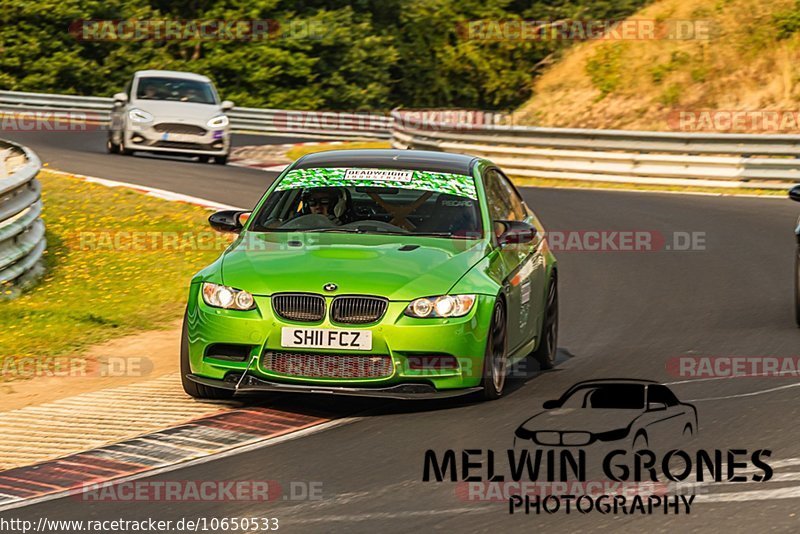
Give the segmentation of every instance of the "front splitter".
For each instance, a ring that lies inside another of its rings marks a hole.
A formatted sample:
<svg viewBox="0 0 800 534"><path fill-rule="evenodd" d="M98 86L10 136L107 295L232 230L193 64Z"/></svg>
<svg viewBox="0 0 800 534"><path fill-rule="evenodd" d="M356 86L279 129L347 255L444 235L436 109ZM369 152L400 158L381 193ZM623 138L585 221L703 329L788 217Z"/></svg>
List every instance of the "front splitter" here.
<svg viewBox="0 0 800 534"><path fill-rule="evenodd" d="M272 382L248 375L238 384L240 376L233 376L234 381L212 379L190 374L186 378L196 383L211 387L233 391L238 395L251 393L268 392L301 393L335 395L357 397L365 397L388 398L405 400L414 399L437 399L458 397L475 393L481 391L483 387L477 387L449 390L438 390L431 385L421 384L404 384L383 388L368 388L329 386L288 384Z"/></svg>

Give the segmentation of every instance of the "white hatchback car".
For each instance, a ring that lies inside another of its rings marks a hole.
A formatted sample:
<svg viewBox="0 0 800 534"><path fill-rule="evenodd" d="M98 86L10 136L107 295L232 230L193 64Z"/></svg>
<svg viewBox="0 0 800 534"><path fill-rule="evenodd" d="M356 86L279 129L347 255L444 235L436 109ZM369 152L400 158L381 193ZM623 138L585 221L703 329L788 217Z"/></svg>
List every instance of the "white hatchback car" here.
<svg viewBox="0 0 800 534"><path fill-rule="evenodd" d="M190 73L160 70L145 70L136 72L124 91L115 95L106 150L111 153L131 154L136 151L189 154L198 156L201 162L207 162L212 156L215 163L226 164L230 148L229 118L224 114L235 106L229 101L220 101L213 83L206 76Z"/></svg>
<svg viewBox="0 0 800 534"><path fill-rule="evenodd" d="M795 256L795 281L794 285L795 291L795 310L797 327L800 327L800 218L798 218L795 230L797 245ZM796 185L789 191L789 198L796 201L800 202L800 185Z"/></svg>

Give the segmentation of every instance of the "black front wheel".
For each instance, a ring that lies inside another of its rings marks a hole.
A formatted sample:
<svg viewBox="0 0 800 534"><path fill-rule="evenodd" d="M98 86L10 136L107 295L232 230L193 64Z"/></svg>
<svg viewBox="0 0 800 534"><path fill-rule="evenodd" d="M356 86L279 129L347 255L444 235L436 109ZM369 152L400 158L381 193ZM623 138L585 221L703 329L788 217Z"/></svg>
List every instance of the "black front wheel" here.
<svg viewBox="0 0 800 534"><path fill-rule="evenodd" d="M481 382L484 400L493 400L502 396L507 374L507 330L505 309L503 303L498 299L495 304L487 340L483 369L483 377Z"/></svg>
<svg viewBox="0 0 800 534"><path fill-rule="evenodd" d="M539 364L541 369L548 370L554 368L557 351L559 306L558 305L558 290L557 281L554 277L549 284L548 293L544 318L538 347L532 354Z"/></svg>
<svg viewBox="0 0 800 534"><path fill-rule="evenodd" d="M228 161L228 155L225 155L221 156L214 156L214 163L217 164L222 165L226 165Z"/></svg>
<svg viewBox="0 0 800 534"><path fill-rule="evenodd" d="M800 326L800 246L798 246L795 257L795 302L796 322L799 328Z"/></svg>
<svg viewBox="0 0 800 534"><path fill-rule="evenodd" d="M119 147L119 153L123 155L133 155L134 151L129 149L125 147L124 141L124 137L123 135L123 140L120 142Z"/></svg>
<svg viewBox="0 0 800 534"><path fill-rule="evenodd" d="M113 154L118 154L120 150L120 146L113 141L113 134L109 131L106 148L108 153Z"/></svg>

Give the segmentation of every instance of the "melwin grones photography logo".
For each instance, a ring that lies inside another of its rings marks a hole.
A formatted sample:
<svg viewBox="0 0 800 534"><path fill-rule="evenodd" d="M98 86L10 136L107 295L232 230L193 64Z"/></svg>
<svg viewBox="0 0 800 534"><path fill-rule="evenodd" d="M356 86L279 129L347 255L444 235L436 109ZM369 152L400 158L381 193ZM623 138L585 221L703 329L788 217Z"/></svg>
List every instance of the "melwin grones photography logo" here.
<svg viewBox="0 0 800 534"><path fill-rule="evenodd" d="M567 389L560 398L544 402L542 408L522 421L510 436L512 447L504 450L477 447L460 450L425 451L423 462L422 482L456 483L456 494L465 500L506 501L508 514L598 513L603 514L690 514L698 486L708 482L766 482L772 478L773 470L768 461L772 454L770 449L749 450L741 447L707 449L690 446L700 430L698 412L694 405L680 401L669 387L654 381L613 378L580 382Z"/></svg>

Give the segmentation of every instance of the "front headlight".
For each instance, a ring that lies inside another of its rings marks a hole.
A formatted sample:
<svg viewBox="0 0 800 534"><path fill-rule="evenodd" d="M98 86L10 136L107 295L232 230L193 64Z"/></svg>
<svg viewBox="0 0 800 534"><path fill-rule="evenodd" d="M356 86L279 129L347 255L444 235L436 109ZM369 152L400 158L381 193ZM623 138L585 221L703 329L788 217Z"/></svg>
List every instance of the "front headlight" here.
<svg viewBox="0 0 800 534"><path fill-rule="evenodd" d="M207 126L219 128L227 126L229 123L228 117L224 115L221 115L216 117L212 118L207 122Z"/></svg>
<svg viewBox="0 0 800 534"><path fill-rule="evenodd" d="M143 110L136 108L129 110L128 116L130 120L134 122L142 123L149 122L153 120L153 115Z"/></svg>
<svg viewBox="0 0 800 534"><path fill-rule="evenodd" d="M476 295L445 295L443 296L419 298L411 302L405 310L405 314L412 317L421 318L439 318L460 317L469 313L475 303Z"/></svg>
<svg viewBox="0 0 800 534"><path fill-rule="evenodd" d="M255 304L253 296L249 292L211 283L203 283L201 292L205 303L211 307L240 310L245 311L255 308Z"/></svg>

